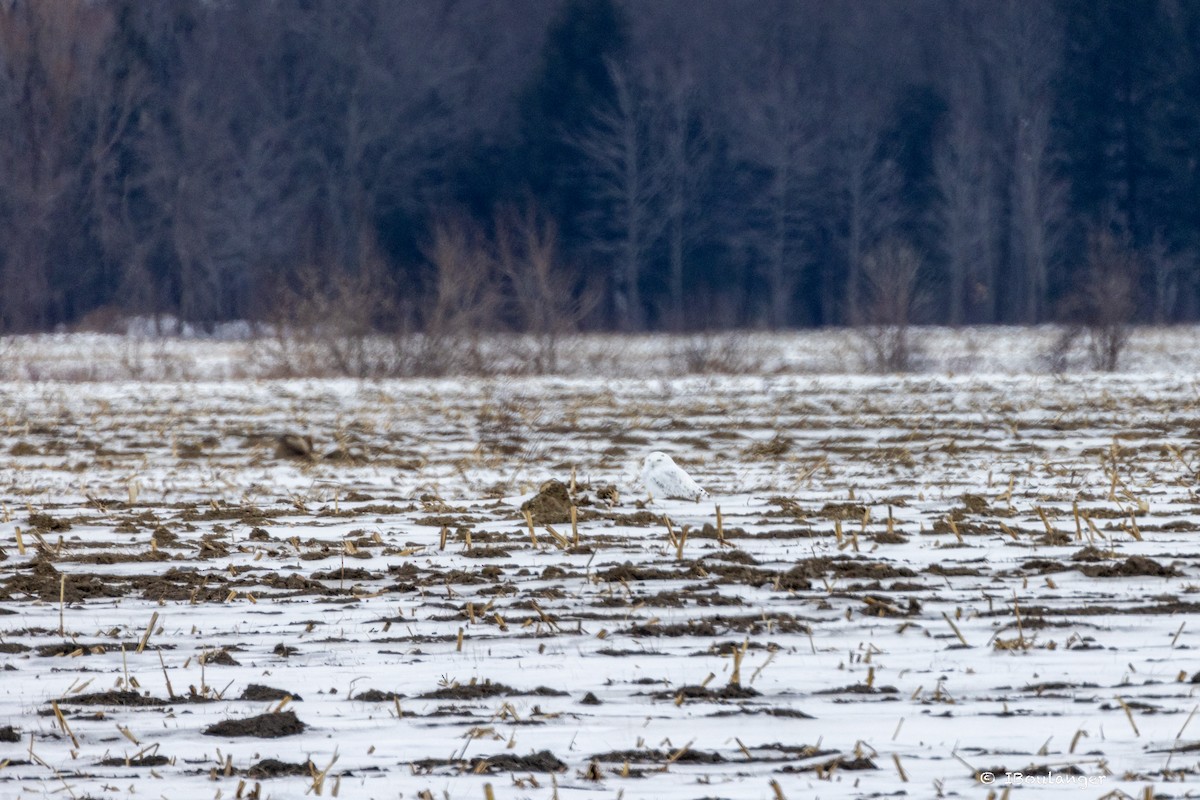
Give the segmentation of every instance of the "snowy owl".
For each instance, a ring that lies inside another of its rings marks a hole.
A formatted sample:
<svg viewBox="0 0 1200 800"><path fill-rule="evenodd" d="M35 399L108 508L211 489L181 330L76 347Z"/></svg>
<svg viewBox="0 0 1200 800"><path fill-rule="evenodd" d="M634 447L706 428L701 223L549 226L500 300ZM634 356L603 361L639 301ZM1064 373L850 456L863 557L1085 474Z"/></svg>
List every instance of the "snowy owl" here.
<svg viewBox="0 0 1200 800"><path fill-rule="evenodd" d="M709 497L708 492L702 488L681 468L673 460L668 454L658 451L649 454L645 460L641 474L642 481L646 490L654 497L661 499L666 498L685 499L697 501Z"/></svg>

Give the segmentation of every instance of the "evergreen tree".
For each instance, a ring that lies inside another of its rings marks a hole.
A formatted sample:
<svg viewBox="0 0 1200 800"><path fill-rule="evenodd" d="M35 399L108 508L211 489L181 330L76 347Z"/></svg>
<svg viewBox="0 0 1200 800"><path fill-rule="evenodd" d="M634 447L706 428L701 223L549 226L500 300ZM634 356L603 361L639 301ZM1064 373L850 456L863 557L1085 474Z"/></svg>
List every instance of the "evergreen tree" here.
<svg viewBox="0 0 1200 800"><path fill-rule="evenodd" d="M584 157L577 144L593 121L597 109L612 107L616 102L616 90L609 65L624 60L628 41L627 24L624 14L612 0L567 0L550 26L542 50L540 64L520 99L521 146L518 174L523 175L528 194L539 199L544 210L559 223L568 249L578 247L581 219L589 203L583 165Z"/></svg>

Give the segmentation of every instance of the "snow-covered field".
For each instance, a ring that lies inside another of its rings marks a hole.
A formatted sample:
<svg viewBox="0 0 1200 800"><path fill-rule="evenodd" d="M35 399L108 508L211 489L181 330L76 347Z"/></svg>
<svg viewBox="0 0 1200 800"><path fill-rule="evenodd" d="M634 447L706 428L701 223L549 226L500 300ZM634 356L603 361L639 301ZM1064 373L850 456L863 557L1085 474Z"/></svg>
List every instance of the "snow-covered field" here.
<svg viewBox="0 0 1200 800"><path fill-rule="evenodd" d="M203 338L185 329L185 336L154 336L145 324L131 324L131 335L74 333L0 337L0 381L210 381L322 376L336 373L327 341L252 336L246 324L230 324ZM564 337L559 345L555 373L568 376L681 376L690 374L827 375L857 374L872 371L870 341L854 331L825 329L782 333L742 332L672 336L640 336L592 334ZM1063 328L1050 325L1035 327L913 327L913 371L923 374L1020 374L1047 373ZM1133 372L1200 372L1200 327L1146 327L1133 328L1118 371ZM537 343L525 336L496 336L478 343L479 372L497 375L529 375ZM363 341L367 361L387 363L422 345L418 336L407 342L382 339ZM1059 367L1071 372L1088 369L1090 363L1083 338L1061 357ZM387 374L376 369L366 375Z"/></svg>
<svg viewBox="0 0 1200 800"><path fill-rule="evenodd" d="M1200 795L1199 687L1200 529L1200 382L1165 370L1197 361L1190 329L1136 342L1143 369L1110 375L1006 375L948 368L908 377L869 377L794 366L738 376L580 376L358 382L342 380L106 381L53 381L55 366L0 387L0 797L95 797L592 798L818 798L1025 795L1040 788L1064 797L1179 797ZM708 501L647 500L635 478L643 455L664 449L712 494ZM763 337L781 358L836 357L837 344ZM1039 343L980 332L979 353L1034 354ZM245 343L182 342L197 364L234 364L214 350ZM670 347L632 343L624 356L671 359ZM77 369L97 345L95 336L74 344Z"/></svg>

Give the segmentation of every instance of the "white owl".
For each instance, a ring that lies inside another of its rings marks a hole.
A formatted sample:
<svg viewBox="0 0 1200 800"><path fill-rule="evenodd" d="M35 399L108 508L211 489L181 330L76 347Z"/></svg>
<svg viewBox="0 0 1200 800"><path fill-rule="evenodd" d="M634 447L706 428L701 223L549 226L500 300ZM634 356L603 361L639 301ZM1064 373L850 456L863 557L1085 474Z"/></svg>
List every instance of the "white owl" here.
<svg viewBox="0 0 1200 800"><path fill-rule="evenodd" d="M673 460L668 454L658 451L649 454L644 462L641 474L643 485L653 498L671 498L697 501L709 497L708 492L702 488L681 468Z"/></svg>

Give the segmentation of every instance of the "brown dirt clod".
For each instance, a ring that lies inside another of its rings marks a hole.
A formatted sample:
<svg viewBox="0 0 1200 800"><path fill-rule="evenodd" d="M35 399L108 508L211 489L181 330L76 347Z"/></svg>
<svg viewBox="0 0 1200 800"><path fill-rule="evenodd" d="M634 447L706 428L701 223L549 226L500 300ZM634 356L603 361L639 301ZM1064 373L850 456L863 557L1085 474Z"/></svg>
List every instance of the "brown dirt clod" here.
<svg viewBox="0 0 1200 800"><path fill-rule="evenodd" d="M522 504L521 510L529 512L535 526L569 523L571 503L568 487L560 481L551 479L542 484L537 494Z"/></svg>
<svg viewBox="0 0 1200 800"><path fill-rule="evenodd" d="M307 727L292 710L282 712L272 712L245 718L225 720L211 725L203 731L204 735L230 737L278 738L302 733Z"/></svg>

